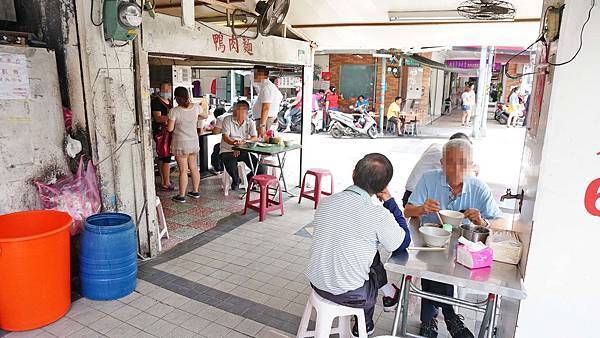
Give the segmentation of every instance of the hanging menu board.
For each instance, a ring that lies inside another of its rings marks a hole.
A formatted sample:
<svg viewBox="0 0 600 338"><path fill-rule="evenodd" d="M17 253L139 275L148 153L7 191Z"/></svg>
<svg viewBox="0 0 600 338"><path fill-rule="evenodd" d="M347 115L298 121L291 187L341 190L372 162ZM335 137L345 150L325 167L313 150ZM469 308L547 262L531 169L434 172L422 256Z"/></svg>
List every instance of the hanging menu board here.
<svg viewBox="0 0 600 338"><path fill-rule="evenodd" d="M0 100L21 99L28 99L30 90L27 65L27 60L25 54L0 53Z"/></svg>

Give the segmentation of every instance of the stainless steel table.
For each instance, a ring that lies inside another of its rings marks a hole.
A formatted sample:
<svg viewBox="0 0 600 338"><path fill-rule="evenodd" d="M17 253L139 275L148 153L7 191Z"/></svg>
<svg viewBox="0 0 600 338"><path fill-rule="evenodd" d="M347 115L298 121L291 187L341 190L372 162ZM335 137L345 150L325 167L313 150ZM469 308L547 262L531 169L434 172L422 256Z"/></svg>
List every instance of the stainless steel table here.
<svg viewBox="0 0 600 338"><path fill-rule="evenodd" d="M386 271L402 274L401 291L398 309L395 316L392 332L392 336L397 336L399 323L400 337L415 336L406 332L408 300L411 295L473 310L485 313L478 338L495 337L497 305L500 297L508 297L520 300L525 299L526 294L519 271L517 266L498 262L494 262L491 267L471 270L455 262L457 242L461 232L457 229L453 231L452 238L445 251L418 251L408 250L394 253L385 264ZM451 297L428 293L417 288L412 282L413 277L423 278L456 286L478 290L490 294L485 302L476 303ZM417 247L424 246L422 236L418 230L419 226L418 220L414 218L409 221L412 241L411 246Z"/></svg>

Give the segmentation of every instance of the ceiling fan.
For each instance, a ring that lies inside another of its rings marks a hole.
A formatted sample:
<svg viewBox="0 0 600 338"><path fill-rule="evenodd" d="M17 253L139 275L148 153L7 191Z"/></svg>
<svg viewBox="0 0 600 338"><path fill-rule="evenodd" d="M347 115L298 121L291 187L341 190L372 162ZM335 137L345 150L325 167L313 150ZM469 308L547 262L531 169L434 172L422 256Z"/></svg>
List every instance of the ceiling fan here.
<svg viewBox="0 0 600 338"><path fill-rule="evenodd" d="M289 10L290 0L269 0L267 1L258 1L255 10L259 13L257 29L260 34L264 36L267 36L273 33L274 29L282 24Z"/></svg>
<svg viewBox="0 0 600 338"><path fill-rule="evenodd" d="M457 11L460 15L469 19L478 20L510 20L514 19L516 11L514 5L508 1L500 0L468 0L463 2L458 6Z"/></svg>

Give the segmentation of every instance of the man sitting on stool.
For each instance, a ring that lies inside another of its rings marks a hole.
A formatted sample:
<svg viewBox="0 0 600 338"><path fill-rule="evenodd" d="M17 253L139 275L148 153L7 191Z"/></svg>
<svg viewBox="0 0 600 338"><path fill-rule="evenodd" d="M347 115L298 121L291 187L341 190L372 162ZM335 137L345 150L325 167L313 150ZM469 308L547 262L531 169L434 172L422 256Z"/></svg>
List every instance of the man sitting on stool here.
<svg viewBox="0 0 600 338"><path fill-rule="evenodd" d="M235 103L233 114L224 118L222 124L222 139L220 145L220 153L225 169L232 179L231 190L239 190L240 180L237 168L237 162L243 162L250 168L256 168L258 161L257 157L245 151L232 150L233 146L238 146L243 144L247 141L257 141L257 132L255 122L248 118L249 102L242 100ZM261 165L258 169L258 174L264 174L265 171ZM250 180L253 174L251 171L248 175L248 180Z"/></svg>
<svg viewBox="0 0 600 338"><path fill-rule="evenodd" d="M502 213L498 207L487 184L469 174L472 164L472 149L469 141L460 138L451 140L444 145L441 162L442 169L430 171L424 174L418 182L415 190L410 196L405 209L405 215L409 217L420 217L422 223L437 222L436 213L443 209L459 211L465 209L464 216L476 225L485 226L492 224L501 226L503 221L500 217ZM462 315L457 315L451 305L428 300L421 299L421 326L419 335L426 337L437 337L437 309L441 306L448 331L453 338L473 338L472 332L464 326ZM454 293L454 286L439 282L421 279L422 290L440 295L452 297Z"/></svg>
<svg viewBox="0 0 600 338"><path fill-rule="evenodd" d="M388 283L386 273L378 252L378 245L381 244L387 251L404 250L410 243L410 233L401 211L389 192L387 187L393 175L393 167L388 158L381 154L373 153L367 155L357 163L353 173L354 185L321 201L318 206L312 223L315 229L312 241L311 256L306 275L316 293L322 297L340 305L364 309L367 332L372 333L374 326L373 317L378 290L382 290L384 311L393 311L397 305L399 297L399 289L394 285ZM375 194L383 203L383 207L372 203L371 198ZM358 325L356 321L352 331L354 337L359 335Z"/></svg>

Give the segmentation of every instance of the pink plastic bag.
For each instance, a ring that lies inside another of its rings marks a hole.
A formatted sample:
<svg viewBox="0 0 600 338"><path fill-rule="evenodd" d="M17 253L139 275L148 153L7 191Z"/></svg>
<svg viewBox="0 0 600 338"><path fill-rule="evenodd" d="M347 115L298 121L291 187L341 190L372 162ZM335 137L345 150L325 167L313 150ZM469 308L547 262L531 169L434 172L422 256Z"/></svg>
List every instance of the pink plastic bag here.
<svg viewBox="0 0 600 338"><path fill-rule="evenodd" d="M95 214L100 211L101 203L100 193L97 184L96 170L91 161L88 162L85 172L83 172L84 163L83 156L80 158L78 170L75 176L69 176L59 179L55 184L47 184L42 182L34 181L34 183L37 187L41 203L43 208L64 211L72 217L74 221L71 227L71 236L80 232L84 220L89 216Z"/></svg>

